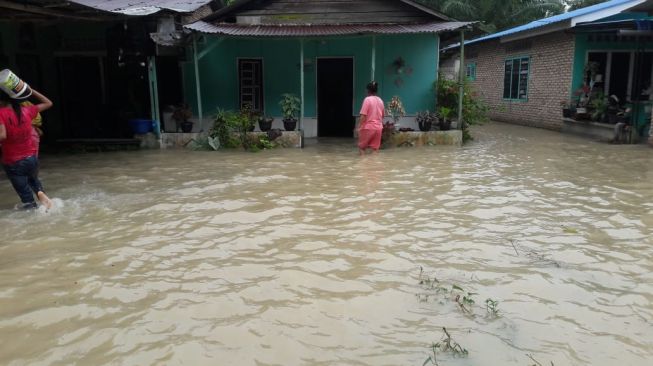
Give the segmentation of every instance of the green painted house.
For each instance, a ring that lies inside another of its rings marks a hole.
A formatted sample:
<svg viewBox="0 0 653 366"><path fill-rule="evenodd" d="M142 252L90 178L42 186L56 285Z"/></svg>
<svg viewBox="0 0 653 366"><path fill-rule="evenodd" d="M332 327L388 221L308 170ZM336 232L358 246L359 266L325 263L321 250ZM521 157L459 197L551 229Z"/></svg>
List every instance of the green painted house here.
<svg viewBox="0 0 653 366"><path fill-rule="evenodd" d="M298 127L306 137L352 136L356 116L366 93L365 85L373 79L380 83L379 95L386 101L396 94L402 98L408 116L399 124L413 128L415 112L435 109L435 95L432 88L438 74L438 58L441 38L457 37L460 30L470 23L456 21L429 8L409 0L316 1L241 0L185 27L193 32L194 47L183 67L185 97L200 120L194 130L207 130L218 108L236 110L248 103L261 113L276 118L272 128L282 128L279 102L282 94L291 92L301 99L301 116Z"/></svg>

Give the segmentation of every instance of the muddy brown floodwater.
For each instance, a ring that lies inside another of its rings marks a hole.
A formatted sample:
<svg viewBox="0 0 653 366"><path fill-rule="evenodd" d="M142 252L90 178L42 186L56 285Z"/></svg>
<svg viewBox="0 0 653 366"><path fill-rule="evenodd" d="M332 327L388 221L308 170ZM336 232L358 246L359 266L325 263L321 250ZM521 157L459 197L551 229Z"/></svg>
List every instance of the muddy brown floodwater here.
<svg viewBox="0 0 653 366"><path fill-rule="evenodd" d="M381 155L359 159L352 143L327 141L299 150L264 151L259 153L170 151L130 152L48 157L43 162L42 177L58 207L49 213L23 213L10 210L17 199L5 178L0 183L0 365L421 365L429 355L429 346L441 338L443 326L469 353L467 359L438 354L439 365L530 365L527 353L544 365L650 365L653 358L653 150L644 146L617 146L597 143L542 130L492 123L476 130L477 141L462 148L436 147L383 151ZM454 284L473 294L472 315L462 312L448 292ZM488 297L499 301L499 317L488 316L484 303ZM420 268L439 285L419 285Z"/></svg>

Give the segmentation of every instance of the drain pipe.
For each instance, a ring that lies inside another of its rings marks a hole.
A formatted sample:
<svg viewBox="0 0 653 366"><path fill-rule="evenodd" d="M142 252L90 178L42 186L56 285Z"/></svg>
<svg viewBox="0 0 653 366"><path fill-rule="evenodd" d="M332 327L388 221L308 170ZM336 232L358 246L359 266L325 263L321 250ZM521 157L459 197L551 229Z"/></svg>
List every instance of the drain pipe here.
<svg viewBox="0 0 653 366"><path fill-rule="evenodd" d="M466 69L464 65L464 34L465 30L463 27L460 31L460 53L459 76L459 90L458 113L458 121L459 127L462 131L464 129L463 112L464 85L465 77L465 73Z"/></svg>
<svg viewBox="0 0 653 366"><path fill-rule="evenodd" d="M305 111L305 95L304 91L305 87L304 62L304 40L303 37L300 41L300 97L301 103L299 121L299 127L298 131L300 134L300 147L303 148L304 146L303 131L303 127Z"/></svg>

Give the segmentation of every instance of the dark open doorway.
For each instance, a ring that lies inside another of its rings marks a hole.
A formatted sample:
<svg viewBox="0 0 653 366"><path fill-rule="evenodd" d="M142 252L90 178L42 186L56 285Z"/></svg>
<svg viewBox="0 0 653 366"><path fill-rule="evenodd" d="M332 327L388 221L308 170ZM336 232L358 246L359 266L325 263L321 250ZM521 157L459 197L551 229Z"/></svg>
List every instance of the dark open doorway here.
<svg viewBox="0 0 653 366"><path fill-rule="evenodd" d="M317 60L317 97L318 137L352 137L355 123L352 110L353 100L353 59L349 58L326 58Z"/></svg>

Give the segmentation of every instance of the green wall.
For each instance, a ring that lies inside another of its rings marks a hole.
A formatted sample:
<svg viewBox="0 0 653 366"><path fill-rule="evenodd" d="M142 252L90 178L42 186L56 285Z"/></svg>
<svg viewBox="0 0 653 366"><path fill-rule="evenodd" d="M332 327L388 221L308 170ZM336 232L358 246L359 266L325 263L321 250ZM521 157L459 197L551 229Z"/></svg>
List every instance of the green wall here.
<svg viewBox="0 0 653 366"><path fill-rule="evenodd" d="M278 102L281 94L289 92L300 96L300 76L299 71L300 39L228 39L220 40L216 37L210 37L198 47L200 52L216 42L221 42L199 61L203 112L207 115L214 114L217 108L238 109L237 58L263 58L264 105L266 114L276 116L281 114ZM437 75L439 38L432 34L416 35L376 36L376 79L380 85L379 94L385 101L398 94L403 99L407 114L415 114L418 110L435 109L435 97L431 86ZM370 80L373 36L358 36L304 40L305 59L310 59L313 64L305 69L305 117L316 117L316 57L354 57L354 94L356 100L353 107L355 115L366 94L365 87ZM184 64L184 85L187 102L197 111L194 66L191 53L188 62ZM406 61L405 70L411 70L398 75L391 63L400 56ZM400 78L404 83L395 82Z"/></svg>
<svg viewBox="0 0 653 366"><path fill-rule="evenodd" d="M577 34L575 38L575 46L573 66L572 81L570 95L583 84L583 71L586 61L586 56L589 51L594 50L607 51L612 50L616 51L621 50L636 50L637 46L636 42L589 42L588 39L589 35L585 34ZM647 50L653 50L653 41L639 45L643 47Z"/></svg>
<svg viewBox="0 0 653 366"><path fill-rule="evenodd" d="M592 50L603 51L629 51L633 51L637 49L638 45L636 42L611 42L607 41L595 42L590 42L587 38L591 35L585 34L577 34L575 38L575 46L572 79L572 84L570 90L570 98L572 98L575 91L583 85L584 79L583 70L585 66L587 53ZM637 128L640 133L644 132L644 128L649 122L650 114L645 112L645 108L641 107L637 109L637 115L635 119ZM653 42L647 42L639 45L639 47L649 51L653 51ZM642 102L642 106L651 104L651 102Z"/></svg>

